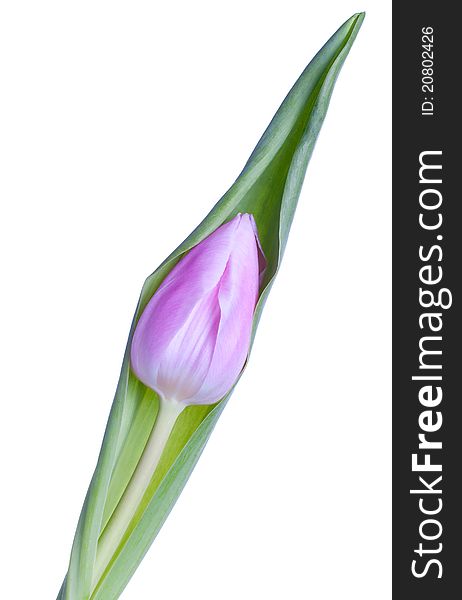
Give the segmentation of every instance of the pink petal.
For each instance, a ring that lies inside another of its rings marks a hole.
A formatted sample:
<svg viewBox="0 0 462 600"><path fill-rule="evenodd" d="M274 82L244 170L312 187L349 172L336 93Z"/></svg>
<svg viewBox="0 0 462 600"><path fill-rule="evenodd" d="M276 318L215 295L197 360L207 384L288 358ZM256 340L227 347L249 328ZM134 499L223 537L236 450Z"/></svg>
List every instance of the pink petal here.
<svg viewBox="0 0 462 600"><path fill-rule="evenodd" d="M255 305L258 297L260 268L259 263L259 251L256 243L253 227L248 215L244 215L236 232L233 248L225 272L222 277L218 296L221 312L221 316L215 349L207 376L199 392L188 401L197 404L210 404L218 401L228 392L238 377L247 357L250 341Z"/></svg>

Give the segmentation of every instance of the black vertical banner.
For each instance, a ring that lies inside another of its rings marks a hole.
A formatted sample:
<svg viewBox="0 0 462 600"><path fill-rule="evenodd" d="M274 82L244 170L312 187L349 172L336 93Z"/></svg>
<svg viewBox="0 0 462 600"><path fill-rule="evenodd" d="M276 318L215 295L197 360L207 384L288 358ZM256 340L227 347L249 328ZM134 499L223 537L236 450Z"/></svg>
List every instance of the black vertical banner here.
<svg viewBox="0 0 462 600"><path fill-rule="evenodd" d="M443 600L461 597L462 557L462 393L459 381L462 377L462 293L462 199L456 180L462 171L462 152L455 144L461 133L459 87L460 71L457 46L460 35L455 4L422 0L415 3L394 2L393 33L393 592L395 599Z"/></svg>

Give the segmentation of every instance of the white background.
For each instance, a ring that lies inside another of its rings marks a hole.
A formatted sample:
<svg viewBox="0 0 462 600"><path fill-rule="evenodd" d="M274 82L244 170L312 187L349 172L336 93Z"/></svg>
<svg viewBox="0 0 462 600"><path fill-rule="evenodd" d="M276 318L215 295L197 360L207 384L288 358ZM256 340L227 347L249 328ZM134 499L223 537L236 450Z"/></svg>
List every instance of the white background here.
<svg viewBox="0 0 462 600"><path fill-rule="evenodd" d="M277 107L307 62L344 20L361 9L369 12L342 72L308 172L282 268L263 316L250 364L186 488L158 538L122 596L123 600L299 599L390 599L390 262L390 121L390 3L367 0L194 2L7 1L0 8L0 31L1 357L2 404L0 434L2 540L2 599L54 600L66 568L77 519L98 452L117 379L130 322L144 277L192 230L234 180Z"/></svg>

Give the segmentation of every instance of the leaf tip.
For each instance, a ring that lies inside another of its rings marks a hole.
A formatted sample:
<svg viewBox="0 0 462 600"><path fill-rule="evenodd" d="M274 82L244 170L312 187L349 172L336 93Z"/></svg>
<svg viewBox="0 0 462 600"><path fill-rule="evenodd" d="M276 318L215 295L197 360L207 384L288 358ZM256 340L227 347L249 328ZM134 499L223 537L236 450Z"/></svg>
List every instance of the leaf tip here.
<svg viewBox="0 0 462 600"><path fill-rule="evenodd" d="M359 12L354 14L351 18L355 20L355 24L359 25L360 26L364 20L366 15L366 13L364 10L363 12Z"/></svg>

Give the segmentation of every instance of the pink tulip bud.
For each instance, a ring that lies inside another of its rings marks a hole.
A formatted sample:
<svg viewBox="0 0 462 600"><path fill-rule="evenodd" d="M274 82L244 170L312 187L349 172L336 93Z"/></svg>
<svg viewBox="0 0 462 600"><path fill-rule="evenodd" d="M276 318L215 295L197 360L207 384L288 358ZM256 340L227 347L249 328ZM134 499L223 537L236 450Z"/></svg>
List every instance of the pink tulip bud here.
<svg viewBox="0 0 462 600"><path fill-rule="evenodd" d="M131 348L131 363L134 372L143 383L154 390L164 399L185 404L212 404L220 400L232 387L243 367L248 354L255 306L258 298L260 282L266 263L260 245L255 221L251 214L238 214L235 218L221 226L184 256L167 276L149 302L141 316L135 330Z"/></svg>

